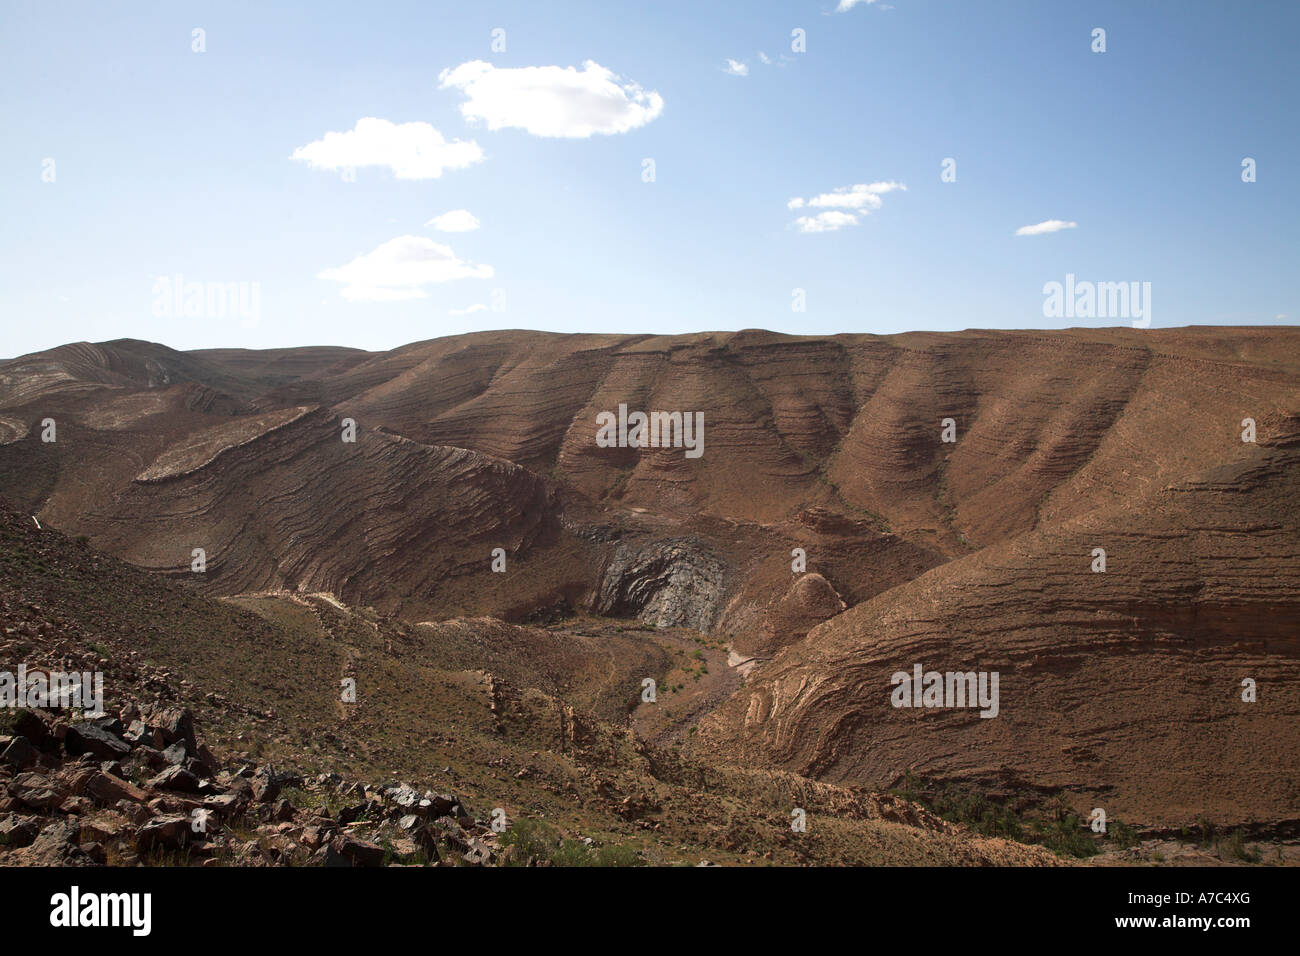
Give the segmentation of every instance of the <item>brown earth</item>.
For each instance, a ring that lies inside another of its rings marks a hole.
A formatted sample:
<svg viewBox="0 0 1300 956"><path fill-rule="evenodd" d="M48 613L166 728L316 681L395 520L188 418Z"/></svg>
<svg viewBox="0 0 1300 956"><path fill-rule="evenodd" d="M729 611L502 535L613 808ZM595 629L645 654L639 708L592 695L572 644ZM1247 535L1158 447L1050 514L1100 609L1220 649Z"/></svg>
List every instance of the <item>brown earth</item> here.
<svg viewBox="0 0 1300 956"><path fill-rule="evenodd" d="M272 658L279 679L322 686L281 700L296 727L338 712L332 689L346 667L408 685L424 667L443 674L489 673L530 701L538 694L716 769L741 765L849 787L897 787L908 773L1005 794L1039 795L1155 829L1207 821L1280 837L1300 823L1300 649L1293 631L1300 599L1296 458L1300 451L1300 330L1277 327L790 337L756 330L663 337L494 332L432 340L384 353L322 348L182 352L134 341L72 345L0 363L0 493L41 522L159 576L256 612L252 619L299 633L308 644ZM924 669L1000 673L1000 714L986 720L970 709L901 709L890 706L891 674ZM628 409L704 412L704 455L689 459L681 448L598 448L596 415ZM380 725L354 713L356 754L330 760L400 760ZM197 650L160 636L153 646L190 672ZM468 719L469 703L446 713L410 717L413 734L427 724ZM239 703L260 693L213 670L209 676ZM476 698L479 677L448 679L448 694ZM640 700L646 676L668 689L654 705ZM1242 701L1242 679L1257 681L1258 701ZM1093 573L1093 548L1106 549L1106 573ZM1244 418L1256 422L1257 442L1241 441ZM57 441L42 441L45 419L57 422ZM190 571L200 547L207 571ZM957 441L940 440L950 417Z"/></svg>

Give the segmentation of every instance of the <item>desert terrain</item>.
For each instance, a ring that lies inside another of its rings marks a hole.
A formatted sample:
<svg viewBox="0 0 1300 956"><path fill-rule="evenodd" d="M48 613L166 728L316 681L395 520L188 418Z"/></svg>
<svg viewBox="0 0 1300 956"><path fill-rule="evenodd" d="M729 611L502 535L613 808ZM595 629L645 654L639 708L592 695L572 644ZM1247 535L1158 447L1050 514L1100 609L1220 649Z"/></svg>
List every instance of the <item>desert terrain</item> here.
<svg viewBox="0 0 1300 956"><path fill-rule="evenodd" d="M103 672L106 712L0 712L0 863L853 865L1270 864L1300 860L1300 329L1194 327L799 337L754 330L674 336L489 332L435 339L380 353L341 348L180 351L137 340L74 344L0 363L0 667ZM597 442L600 417L621 409L702 415L701 451ZM894 675L925 671L998 676L996 708L896 705ZM213 819L201 832L185 825L199 810Z"/></svg>

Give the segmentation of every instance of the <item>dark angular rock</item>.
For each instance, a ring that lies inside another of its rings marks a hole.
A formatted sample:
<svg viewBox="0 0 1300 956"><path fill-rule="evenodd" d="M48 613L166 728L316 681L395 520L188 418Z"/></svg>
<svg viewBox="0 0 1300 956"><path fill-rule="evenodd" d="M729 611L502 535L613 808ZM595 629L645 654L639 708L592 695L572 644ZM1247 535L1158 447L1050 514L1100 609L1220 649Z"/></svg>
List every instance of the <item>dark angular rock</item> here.
<svg viewBox="0 0 1300 956"><path fill-rule="evenodd" d="M368 814L382 813L382 805L375 801L367 801L363 803L340 809L337 814L337 818L340 823L345 825L355 822Z"/></svg>
<svg viewBox="0 0 1300 956"><path fill-rule="evenodd" d="M187 793L197 793L199 789L199 779L192 773L179 766L171 766L150 780L146 785L147 789L160 790L172 790Z"/></svg>
<svg viewBox="0 0 1300 956"><path fill-rule="evenodd" d="M353 867L352 861L335 850L332 845L327 844L315 853L312 860L319 865L327 867Z"/></svg>
<svg viewBox="0 0 1300 956"><path fill-rule="evenodd" d="M97 803L104 806L117 806L123 801L138 805L145 803L149 796L146 791L125 780L98 771L88 778L80 791Z"/></svg>
<svg viewBox="0 0 1300 956"><path fill-rule="evenodd" d="M124 726L118 717L108 716L93 721L95 726L117 737L121 737L124 730Z"/></svg>
<svg viewBox="0 0 1300 956"><path fill-rule="evenodd" d="M40 832L39 824L35 818L22 818L15 816L0 823L0 844L12 849L30 846Z"/></svg>
<svg viewBox="0 0 1300 956"><path fill-rule="evenodd" d="M203 767L207 776L214 776L220 771L221 767L220 762L207 746L200 743L197 748L195 756L198 761Z"/></svg>
<svg viewBox="0 0 1300 956"><path fill-rule="evenodd" d="M160 732L166 745L184 741L192 750L196 745L192 714L187 708L175 707L157 708L147 716L147 722Z"/></svg>
<svg viewBox="0 0 1300 956"><path fill-rule="evenodd" d="M73 820L62 820L46 826L29 847L21 851L22 861L28 865L53 866L84 865L91 862L77 844L79 825Z"/></svg>
<svg viewBox="0 0 1300 956"><path fill-rule="evenodd" d="M440 795L426 794L426 798L431 802L426 815L436 818L455 815L454 813L460 805L459 799L453 795Z"/></svg>
<svg viewBox="0 0 1300 956"><path fill-rule="evenodd" d="M17 770L24 770L36 763L39 758L39 752L35 746L24 737L20 735L14 737L9 744L0 755L0 760Z"/></svg>
<svg viewBox="0 0 1300 956"><path fill-rule="evenodd" d="M98 758L106 760L120 759L128 754L131 749L128 743L109 731L93 724L83 724L69 725L64 738L64 749L71 755L77 756L85 754L91 754Z"/></svg>
<svg viewBox="0 0 1300 956"><path fill-rule="evenodd" d="M69 794L66 788L47 777L33 772L20 773L10 781L7 788L8 793L28 808L38 810L51 810L59 806Z"/></svg>
<svg viewBox="0 0 1300 956"><path fill-rule="evenodd" d="M385 853L384 848L372 842L359 839L350 835L342 834L334 838L330 845L337 853L346 858L355 866L377 867L382 865Z"/></svg>
<svg viewBox="0 0 1300 956"><path fill-rule="evenodd" d="M25 738L32 744L44 752L49 752L57 749L58 741L50 721L36 711L21 709L15 713L12 723L14 734Z"/></svg>
<svg viewBox="0 0 1300 956"><path fill-rule="evenodd" d="M259 802L268 803L273 801L280 795L281 785L276 776L273 768L268 765L259 769L254 775L251 782L253 797Z"/></svg>
<svg viewBox="0 0 1300 956"><path fill-rule="evenodd" d="M236 815L239 809L246 801L236 794L232 793L213 795L204 798L203 807L208 810L227 818Z"/></svg>
<svg viewBox="0 0 1300 956"><path fill-rule="evenodd" d="M179 815L154 817L140 827L136 834L136 849L142 852L154 849L175 850L183 848L188 841L191 833L190 818Z"/></svg>

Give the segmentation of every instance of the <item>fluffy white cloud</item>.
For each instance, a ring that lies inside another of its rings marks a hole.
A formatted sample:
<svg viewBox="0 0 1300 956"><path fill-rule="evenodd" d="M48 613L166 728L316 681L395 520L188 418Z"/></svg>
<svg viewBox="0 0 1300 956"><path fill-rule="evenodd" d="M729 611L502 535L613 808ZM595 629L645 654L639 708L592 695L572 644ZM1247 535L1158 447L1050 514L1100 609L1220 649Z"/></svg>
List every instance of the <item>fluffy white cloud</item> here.
<svg viewBox="0 0 1300 956"><path fill-rule="evenodd" d="M732 75L744 77L749 75L749 67L744 63L728 58L724 71Z"/></svg>
<svg viewBox="0 0 1300 956"><path fill-rule="evenodd" d="M1015 236L1031 236L1052 233L1066 229L1072 229L1078 227L1076 222L1053 219L1030 225L1022 226L1015 231Z"/></svg>
<svg viewBox="0 0 1300 956"><path fill-rule="evenodd" d="M865 4L868 5L875 3L877 0L839 0L836 12L841 13L846 12L852 9L856 6Z"/></svg>
<svg viewBox="0 0 1300 956"><path fill-rule="evenodd" d="M448 141L430 124L422 122L396 124L383 119L367 117L358 120L353 130L342 132L327 132L323 138L295 150L291 158L306 162L314 168L333 170L371 166L387 166L401 179L421 180L440 177L445 170L464 168L483 159L482 149L473 141Z"/></svg>
<svg viewBox="0 0 1300 956"><path fill-rule="evenodd" d="M491 266L473 264L460 260L448 246L424 237L403 235L384 243L371 252L357 257L345 266L322 271L317 277L345 283L341 296L352 301L393 301L427 297L422 286L465 278L491 278L494 272Z"/></svg>
<svg viewBox="0 0 1300 956"><path fill-rule="evenodd" d="M586 138L592 135L622 133L647 124L662 114L663 100L657 92L648 91L590 60L580 69L559 66L499 68L478 59L441 72L440 87L460 90L465 97L460 110L468 121L485 121L490 130L514 127L542 137Z"/></svg>
<svg viewBox="0 0 1300 956"><path fill-rule="evenodd" d="M463 208L446 212L429 220L425 225L430 226L439 231L446 232L466 232L478 229L480 225L479 219Z"/></svg>
<svg viewBox="0 0 1300 956"><path fill-rule="evenodd" d="M827 210L812 216L801 216L794 221L799 231L805 233L834 231L848 225L857 225L859 215L865 215L880 208L883 202L880 196L897 190L906 191L906 185L893 181L884 181L867 184L858 184L842 187L807 198L793 197L787 203L787 209L794 210L809 208Z"/></svg>
<svg viewBox="0 0 1300 956"><path fill-rule="evenodd" d="M476 303L462 309L452 309L448 311L451 316L462 316L484 311L488 311L488 305L481 303Z"/></svg>
<svg viewBox="0 0 1300 956"><path fill-rule="evenodd" d="M856 214L837 210L828 210L812 216L802 216L797 218L794 224L800 233L816 233L834 231L849 225L856 225L859 221Z"/></svg>

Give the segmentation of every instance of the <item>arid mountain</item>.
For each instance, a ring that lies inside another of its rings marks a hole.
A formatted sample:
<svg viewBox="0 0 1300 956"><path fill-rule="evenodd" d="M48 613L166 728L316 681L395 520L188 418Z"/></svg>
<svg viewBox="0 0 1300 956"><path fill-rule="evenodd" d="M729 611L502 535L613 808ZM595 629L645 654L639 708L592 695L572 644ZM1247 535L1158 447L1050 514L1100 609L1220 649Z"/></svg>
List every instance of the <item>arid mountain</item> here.
<svg viewBox="0 0 1300 956"><path fill-rule="evenodd" d="M256 611L260 620L304 614L388 622L404 651L383 665L387 680L409 681L418 668L483 673L583 710L715 768L742 766L845 787L890 788L912 776L980 787L988 794L1042 794L1148 827L1176 827L1202 820L1280 831L1300 820L1300 644L1293 627L1300 614L1300 330L1280 327L931 333L794 337L758 331L661 337L494 332L432 340L379 354L329 348L179 352L144 342L81 343L0 363L0 493L41 523L151 573ZM923 671L999 674L998 716L983 720L977 708L895 708L893 674ZM596 439L605 413L702 414L700 455L685 447L609 447ZM672 690L638 705L644 676ZM181 666L195 649L175 647L169 659Z"/></svg>
<svg viewBox="0 0 1300 956"><path fill-rule="evenodd" d="M458 865L615 865L703 863L999 865L1052 865L1047 850L970 833L900 798L820 783L778 771L707 767L645 742L599 715L626 715L628 692L642 673L665 674L667 654L652 628L632 629L597 621L561 629L524 628L485 619L415 626L341 605L327 595L249 595L234 601L214 601L43 528L0 501L0 654L37 672L102 672L106 716L81 720L66 710L0 710L0 866L19 865ZM791 806L806 812L810 830L797 839L787 824ZM356 703L339 700L340 675L356 681ZM504 834L492 827L498 809L509 825Z"/></svg>

